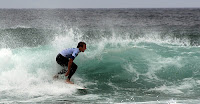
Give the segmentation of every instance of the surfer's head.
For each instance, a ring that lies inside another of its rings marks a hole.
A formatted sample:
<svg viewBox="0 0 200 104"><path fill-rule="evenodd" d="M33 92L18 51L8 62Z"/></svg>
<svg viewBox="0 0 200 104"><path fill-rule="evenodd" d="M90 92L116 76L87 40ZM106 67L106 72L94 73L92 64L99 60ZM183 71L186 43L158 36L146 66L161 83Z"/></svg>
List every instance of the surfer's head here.
<svg viewBox="0 0 200 104"><path fill-rule="evenodd" d="M86 50L86 43L84 42L79 42L77 46L77 49L78 47L80 51L83 52Z"/></svg>

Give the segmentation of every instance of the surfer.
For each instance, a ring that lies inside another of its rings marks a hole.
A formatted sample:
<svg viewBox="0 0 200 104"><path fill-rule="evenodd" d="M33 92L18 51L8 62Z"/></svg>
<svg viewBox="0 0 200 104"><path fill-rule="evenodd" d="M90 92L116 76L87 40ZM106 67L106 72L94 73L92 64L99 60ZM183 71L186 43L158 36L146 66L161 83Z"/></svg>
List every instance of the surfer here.
<svg viewBox="0 0 200 104"><path fill-rule="evenodd" d="M65 76L69 76L68 77L66 80L67 83L73 84L74 83L70 81L71 78L75 72L78 66L72 61L77 57L80 52L84 52L86 49L86 43L84 42L79 42L77 46L77 48L71 48L63 50L57 55L56 59L57 63L63 67L64 69L63 69L54 76L54 78L58 78L59 74L64 74L65 72ZM66 70L66 68L67 68L69 69Z"/></svg>

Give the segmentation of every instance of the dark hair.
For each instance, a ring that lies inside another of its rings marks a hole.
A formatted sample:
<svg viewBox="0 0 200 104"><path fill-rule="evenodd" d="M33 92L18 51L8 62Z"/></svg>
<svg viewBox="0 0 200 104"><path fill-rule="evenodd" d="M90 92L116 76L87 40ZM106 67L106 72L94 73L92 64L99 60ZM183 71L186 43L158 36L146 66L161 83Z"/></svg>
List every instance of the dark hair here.
<svg viewBox="0 0 200 104"><path fill-rule="evenodd" d="M84 47L82 46L87 44L85 42L79 42L77 46L77 48L82 47Z"/></svg>

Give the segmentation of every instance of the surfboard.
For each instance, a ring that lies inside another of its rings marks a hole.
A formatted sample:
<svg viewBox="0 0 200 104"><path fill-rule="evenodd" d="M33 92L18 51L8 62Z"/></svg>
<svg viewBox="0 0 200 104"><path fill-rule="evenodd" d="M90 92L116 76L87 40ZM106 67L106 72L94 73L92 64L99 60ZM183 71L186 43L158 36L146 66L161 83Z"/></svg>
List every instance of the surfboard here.
<svg viewBox="0 0 200 104"><path fill-rule="evenodd" d="M70 86L79 90L86 90L87 88L80 86L76 84L70 84L66 82L66 84L70 85Z"/></svg>
<svg viewBox="0 0 200 104"><path fill-rule="evenodd" d="M87 88L80 86L76 84L71 84L72 86L79 90L86 90Z"/></svg>
<svg viewBox="0 0 200 104"><path fill-rule="evenodd" d="M76 84L72 84L65 82L67 84L74 88L78 89L79 90L86 90L87 88L80 86ZM56 78L53 80L61 82L64 80L62 79Z"/></svg>

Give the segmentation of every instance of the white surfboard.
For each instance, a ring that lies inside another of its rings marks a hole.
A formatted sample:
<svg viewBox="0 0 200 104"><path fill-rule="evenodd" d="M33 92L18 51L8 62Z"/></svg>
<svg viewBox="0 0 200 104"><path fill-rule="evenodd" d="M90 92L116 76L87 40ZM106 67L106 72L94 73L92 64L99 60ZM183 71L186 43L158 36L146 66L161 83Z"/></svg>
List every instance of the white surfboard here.
<svg viewBox="0 0 200 104"><path fill-rule="evenodd" d="M70 84L66 82L65 83L69 85L70 85L70 86L75 88L79 90L86 90L87 88L80 86L76 84ZM64 81L61 79L53 79L60 82Z"/></svg>
<svg viewBox="0 0 200 104"><path fill-rule="evenodd" d="M74 84L71 85L80 90L86 90L87 88Z"/></svg>
<svg viewBox="0 0 200 104"><path fill-rule="evenodd" d="M69 85L72 87L73 87L79 90L86 90L87 88L80 86L76 84L72 84L66 83Z"/></svg>

